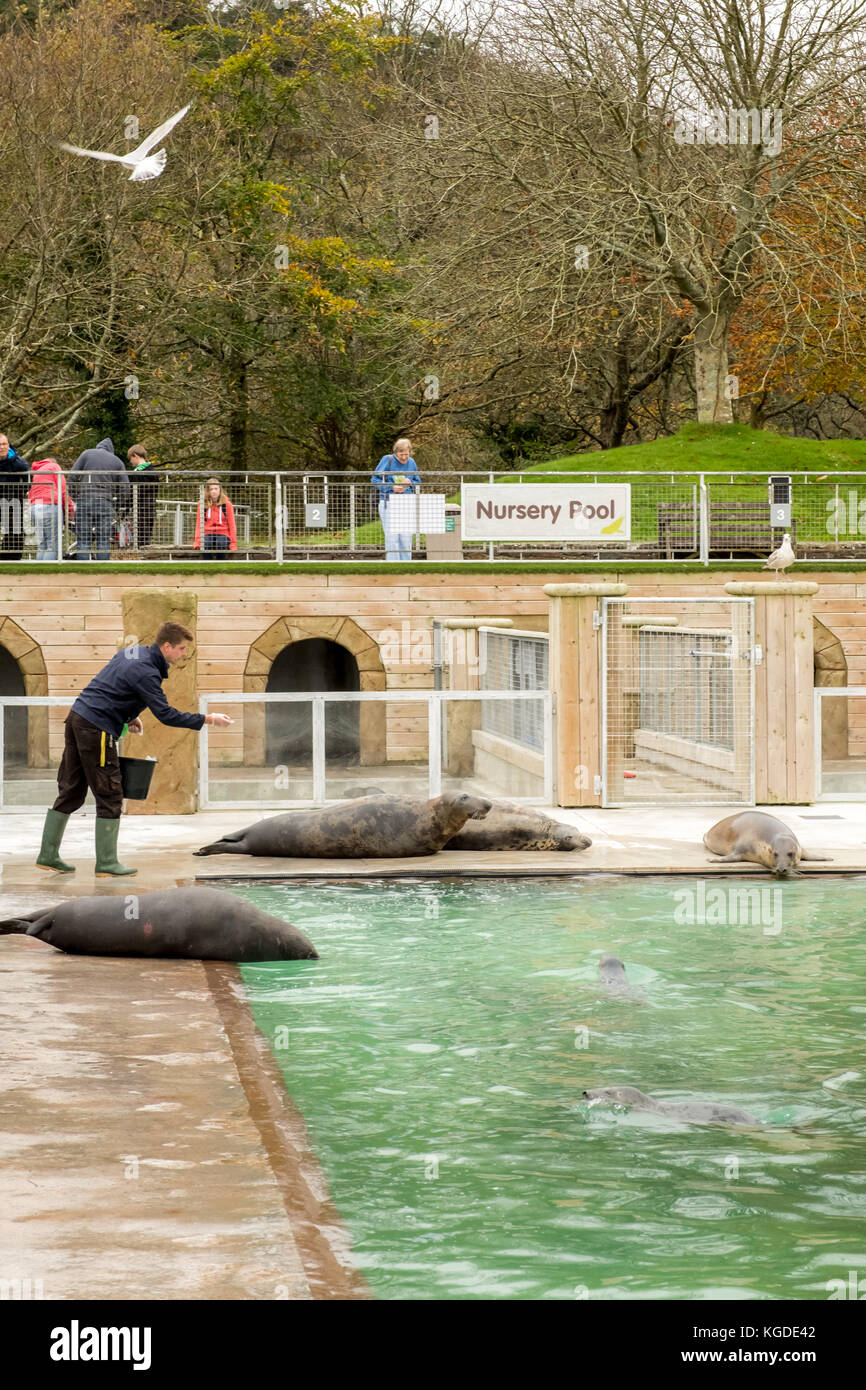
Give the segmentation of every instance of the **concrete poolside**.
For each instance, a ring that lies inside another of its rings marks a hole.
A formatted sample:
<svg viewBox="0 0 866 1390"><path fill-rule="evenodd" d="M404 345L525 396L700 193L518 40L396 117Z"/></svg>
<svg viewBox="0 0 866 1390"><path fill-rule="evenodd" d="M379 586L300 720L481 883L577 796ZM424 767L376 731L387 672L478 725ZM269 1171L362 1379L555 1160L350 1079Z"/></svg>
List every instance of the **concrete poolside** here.
<svg viewBox="0 0 866 1390"><path fill-rule="evenodd" d="M48 1299L274 1299L367 1298L369 1292L353 1267L349 1242L329 1199L326 1183L264 1040L256 1032L234 965L178 961L68 957L23 937L0 937L0 1112L0 1298L17 1288ZM121 826L121 857L139 867L136 878L114 881L93 879L93 811L72 817L62 850L78 871L66 877L37 870L33 862L42 824L41 812L0 816L0 918L77 894L141 891L204 878L568 874L763 874L754 866L710 866L700 836L727 808L674 806L651 809L557 811L557 817L580 827L594 840L589 851L567 854L493 853L478 856L454 852L410 860L334 861L194 857L191 850L257 818L254 812L206 812L184 817L129 817ZM833 863L804 865L805 873L866 873L866 804L772 808L812 850L833 855Z"/></svg>
<svg viewBox="0 0 866 1390"><path fill-rule="evenodd" d="M231 855L196 857L192 851L260 818L255 811L208 811L186 816L139 816L124 818L119 841L120 859L139 868L134 883L141 890L197 880L314 877L537 875L542 876L599 873L675 874L764 874L758 866L712 864L701 837L717 821L734 812L730 807L674 804L667 807L548 809L551 815L584 831L594 843L586 851L570 853L510 851L475 854L453 851L407 859L368 859L346 860L274 858ZM94 879L93 810L87 808L70 819L62 847L63 856L78 867L75 875L58 875L35 868L34 859L40 841L43 813L0 813L0 909L3 895L22 896L35 907L34 893L56 900L81 893L114 892L126 881ZM789 825L808 849L832 856L832 863L805 863L803 873L866 873L866 802L821 803L813 806L761 807Z"/></svg>

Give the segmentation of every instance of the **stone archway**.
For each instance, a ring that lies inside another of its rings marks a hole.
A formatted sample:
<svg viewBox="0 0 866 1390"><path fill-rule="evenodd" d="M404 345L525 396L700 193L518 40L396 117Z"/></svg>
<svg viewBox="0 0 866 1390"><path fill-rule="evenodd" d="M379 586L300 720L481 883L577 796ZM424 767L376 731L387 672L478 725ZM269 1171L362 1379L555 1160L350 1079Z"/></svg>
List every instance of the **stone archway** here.
<svg viewBox="0 0 866 1390"><path fill-rule="evenodd" d="M0 644L14 660L23 680L25 694L31 696L47 696L49 692L46 666L41 648L34 638L9 617L0 617ZM49 767L49 710L46 706L27 710L27 766L32 767Z"/></svg>
<svg viewBox="0 0 866 1390"><path fill-rule="evenodd" d="M243 676L243 691L264 693L272 664L279 653L292 643L313 638L323 638L346 648L354 657L358 667L360 691L385 691L386 675L376 640L352 619L339 617L287 617L279 618L251 645ZM386 761L386 704L382 702L360 703L360 761L362 765L380 764ZM244 710L244 765L248 767L264 766L266 759L266 730L264 705L253 704Z"/></svg>
<svg viewBox="0 0 866 1390"><path fill-rule="evenodd" d="M818 687L844 687L848 680L848 667L843 647L837 636L814 616L813 618L814 670L814 684ZM822 757L828 759L846 759L848 755L848 700L844 697L822 702Z"/></svg>

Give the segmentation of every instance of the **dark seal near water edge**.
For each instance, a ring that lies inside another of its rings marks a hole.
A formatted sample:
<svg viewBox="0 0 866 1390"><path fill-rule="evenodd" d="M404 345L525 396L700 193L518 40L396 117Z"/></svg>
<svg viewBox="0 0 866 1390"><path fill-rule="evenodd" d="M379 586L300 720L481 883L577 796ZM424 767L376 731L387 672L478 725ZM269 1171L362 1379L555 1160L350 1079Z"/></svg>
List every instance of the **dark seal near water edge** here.
<svg viewBox="0 0 866 1390"><path fill-rule="evenodd" d="M431 855L442 849L470 818L485 818L492 804L486 799L465 793L450 792L429 800L412 797L372 796L322 809L292 812L262 820L245 829L231 833L194 853L198 855L231 854L284 857L349 858L393 858Z"/></svg>
<svg viewBox="0 0 866 1390"><path fill-rule="evenodd" d="M447 850L472 851L500 851L513 850L536 851L578 851L589 847L592 841L576 828L543 815L534 808L505 800L492 799L490 813L481 821L470 820L442 847ZM376 796L389 797L390 794L379 788L356 787L346 794L356 798Z"/></svg>
<svg viewBox="0 0 866 1390"><path fill-rule="evenodd" d="M205 887L187 887L139 894L79 897L0 922L0 934L26 934L67 953L80 955L177 958L244 962L319 958L313 943L296 928L223 890Z"/></svg>

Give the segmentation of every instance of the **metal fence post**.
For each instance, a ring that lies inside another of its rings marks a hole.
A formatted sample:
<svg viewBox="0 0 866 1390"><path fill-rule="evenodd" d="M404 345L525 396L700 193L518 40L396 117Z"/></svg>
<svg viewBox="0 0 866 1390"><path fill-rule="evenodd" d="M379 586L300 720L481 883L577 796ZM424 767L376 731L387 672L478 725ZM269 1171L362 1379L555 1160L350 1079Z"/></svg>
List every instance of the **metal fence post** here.
<svg viewBox="0 0 866 1390"><path fill-rule="evenodd" d="M326 792L325 759L325 701L323 696L317 695L312 700L312 743L313 765L313 802L319 806L325 802Z"/></svg>
<svg viewBox="0 0 866 1390"><path fill-rule="evenodd" d="M708 489L703 472L699 479L700 499L700 534L699 539L700 543L699 556L701 563L708 566L709 560L709 512Z"/></svg>
<svg viewBox="0 0 866 1390"><path fill-rule="evenodd" d="M284 526L282 482L280 474L275 474L275 519L276 527L275 550L275 557L277 564L283 565L283 536Z"/></svg>
<svg viewBox="0 0 866 1390"><path fill-rule="evenodd" d="M349 486L349 547L352 552L356 549L355 537L356 514L355 509L356 498L355 495L355 484L353 481Z"/></svg>
<svg viewBox="0 0 866 1390"><path fill-rule="evenodd" d="M441 795L441 722L443 702L446 696L431 696L428 700L428 782L430 799Z"/></svg>

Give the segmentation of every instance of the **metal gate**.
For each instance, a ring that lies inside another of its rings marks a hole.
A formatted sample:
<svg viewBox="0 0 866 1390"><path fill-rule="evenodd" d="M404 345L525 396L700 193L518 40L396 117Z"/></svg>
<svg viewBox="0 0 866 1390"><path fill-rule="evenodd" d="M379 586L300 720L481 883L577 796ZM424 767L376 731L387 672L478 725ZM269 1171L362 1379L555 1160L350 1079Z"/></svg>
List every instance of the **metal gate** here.
<svg viewBox="0 0 866 1390"><path fill-rule="evenodd" d="M665 804L672 802L754 805L754 668L762 653L754 646L754 599L746 598L641 599L635 597L602 599L602 805Z"/></svg>

